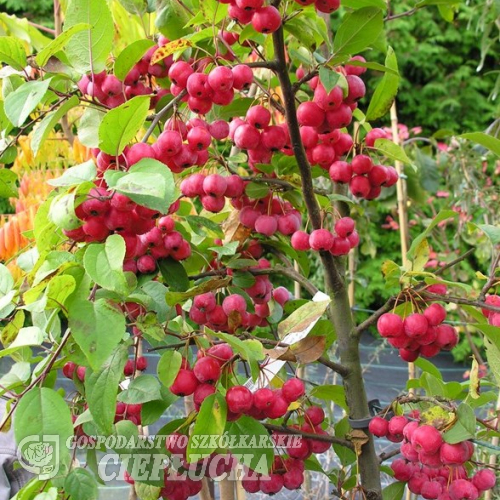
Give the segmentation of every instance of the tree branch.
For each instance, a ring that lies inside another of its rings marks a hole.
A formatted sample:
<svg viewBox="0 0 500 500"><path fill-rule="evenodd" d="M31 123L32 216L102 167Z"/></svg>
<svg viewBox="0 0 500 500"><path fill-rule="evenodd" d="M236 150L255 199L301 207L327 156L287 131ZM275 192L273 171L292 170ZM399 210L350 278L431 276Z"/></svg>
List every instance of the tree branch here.
<svg viewBox="0 0 500 500"><path fill-rule="evenodd" d="M261 424L267 429L274 432L286 434L297 435L301 436L307 439L311 439L319 441L328 442L334 444L338 444L352 450L355 449L353 445L350 441L333 436L327 435L322 435L304 432L300 430L290 428L290 427L271 424L263 423Z"/></svg>
<svg viewBox="0 0 500 500"><path fill-rule="evenodd" d="M495 275L496 275L496 268L498 267L500 260L500 251L492 262L490 269L489 278L483 287L478 297L479 300L484 301L487 293L494 285L498 280Z"/></svg>
<svg viewBox="0 0 500 500"><path fill-rule="evenodd" d="M146 143L149 138L160 121L166 114L178 104L187 93L188 91L184 90L179 94L161 109L154 117L151 124L147 130L141 142Z"/></svg>

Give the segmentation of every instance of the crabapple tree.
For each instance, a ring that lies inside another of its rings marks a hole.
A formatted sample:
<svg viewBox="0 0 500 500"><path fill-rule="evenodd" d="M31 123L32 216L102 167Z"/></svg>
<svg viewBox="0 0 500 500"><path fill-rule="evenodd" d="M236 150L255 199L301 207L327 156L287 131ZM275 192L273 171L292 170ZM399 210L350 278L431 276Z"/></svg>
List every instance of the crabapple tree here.
<svg viewBox="0 0 500 500"><path fill-rule="evenodd" d="M34 435L56 435L62 444L83 438L88 445L86 467L80 466L67 446L60 447L55 476L31 480L21 498L96 498L98 475L94 443L99 435L140 439L175 403L186 411L155 432L164 441L152 452L170 457L159 478L142 474L132 455L124 477L141 499L183 500L199 494L208 499L207 483L239 469L243 488L249 493L275 494L300 488L309 469L325 473L337 498L402 498L405 488L428 499L474 500L495 486L495 467L483 466L484 444L497 429L483 414L496 391L479 394L478 384L444 383L438 370L426 359L456 346L459 331L449 323L450 304L463 307L485 342L494 375L499 356L500 298L495 293L499 229L480 226L492 239L493 263L480 291L445 275L461 258L434 273L424 271L434 227L456 216L453 211L441 211L411 245L406 266L388 260L381 271L401 291L364 322L356 326L347 294L346 257L363 242L363 228L357 228L357 216L381 197L391 204L400 178L395 161L413 167L405 151L369 123L384 117L396 95L399 79L396 56L384 37L384 23L392 20L384 1L320 0L185 0L135 1L69 0L65 6L63 28L52 41L30 27L30 37L0 37L0 59L4 66L0 120L6 164L15 160L17 142L28 141L34 157L48 140L64 140L85 146L83 162L69 165L51 181L51 194L39 205L27 248L0 269L3 352L14 360L11 370L0 381L1 394L9 400L1 428L12 426L18 443ZM367 401L359 350L360 335L373 325L405 362L416 362L423 371L391 405L377 409ZM257 436L272 446L254 445L246 456L218 441L200 446L202 436ZM302 368L314 362L341 377L340 384L309 386ZM381 72L380 80L367 106L357 106L367 93L362 77L367 70ZM1 169L2 195L14 196L15 171ZM390 452L378 455L373 436L397 443ZM321 455L332 450L337 458L331 471L322 469ZM149 367L144 348L160 354L156 372ZM73 385L68 393L55 386L58 371ZM368 49L383 50L386 64L371 62ZM322 408L333 402L344 411L329 414ZM311 267L318 267L325 282L311 279ZM421 1L448 9L455 1ZM131 450L117 446L112 450L122 457ZM294 282L300 286L301 296L290 293Z"/></svg>

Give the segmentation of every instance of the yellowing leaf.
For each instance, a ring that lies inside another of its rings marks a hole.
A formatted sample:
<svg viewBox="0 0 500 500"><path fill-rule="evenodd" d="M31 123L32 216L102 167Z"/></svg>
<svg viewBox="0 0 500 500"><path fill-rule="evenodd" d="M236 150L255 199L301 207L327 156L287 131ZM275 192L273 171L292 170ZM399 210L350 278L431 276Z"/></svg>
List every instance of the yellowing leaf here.
<svg viewBox="0 0 500 500"><path fill-rule="evenodd" d="M158 48L154 53L151 59L151 63L152 65L156 64L162 60L169 56L175 52L185 49L192 46L192 43L188 40L180 39L170 42L163 46Z"/></svg>

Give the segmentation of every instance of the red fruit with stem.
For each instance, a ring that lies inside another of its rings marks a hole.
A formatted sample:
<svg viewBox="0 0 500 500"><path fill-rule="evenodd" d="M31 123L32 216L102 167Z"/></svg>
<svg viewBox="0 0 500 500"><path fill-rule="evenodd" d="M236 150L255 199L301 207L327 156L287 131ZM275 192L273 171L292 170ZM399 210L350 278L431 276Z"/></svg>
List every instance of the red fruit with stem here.
<svg viewBox="0 0 500 500"><path fill-rule="evenodd" d="M388 434L389 430L389 422L385 419L381 417L377 416L370 421L368 429L374 435L378 437L384 437Z"/></svg>
<svg viewBox="0 0 500 500"><path fill-rule="evenodd" d="M303 126L317 127L322 124L325 118L325 111L321 108L314 102L310 101L305 101L300 104L297 109L297 118L300 125Z"/></svg>
<svg viewBox="0 0 500 500"><path fill-rule="evenodd" d="M370 182L367 177L363 176L356 175L350 180L349 187L350 191L354 196L362 198L366 198L370 194L371 188Z"/></svg>
<svg viewBox="0 0 500 500"><path fill-rule="evenodd" d="M442 349L446 351L452 350L457 344L459 339L458 334L456 329L449 325L443 324L436 327L437 335L435 343Z"/></svg>
<svg viewBox="0 0 500 500"><path fill-rule="evenodd" d="M255 231L259 233L263 234L267 236L272 236L277 231L278 227L278 223L275 217L270 215L260 215L255 221Z"/></svg>
<svg viewBox="0 0 500 500"><path fill-rule="evenodd" d="M326 251L330 250L331 246L332 246L334 237L328 230L324 229L317 229L312 232L309 237L309 243L311 248L318 251Z"/></svg>
<svg viewBox="0 0 500 500"><path fill-rule="evenodd" d="M227 183L226 178L218 174L212 174L207 176L204 180L203 185L203 189L206 194L213 197L222 197L226 191L227 187Z"/></svg>
<svg viewBox="0 0 500 500"><path fill-rule="evenodd" d="M425 335L429 326L427 319L423 314L417 313L413 313L406 317L404 321L404 329L405 333L408 337L413 338L419 337Z"/></svg>
<svg viewBox="0 0 500 500"><path fill-rule="evenodd" d="M212 137L210 133L206 128L200 127L194 127L187 133L187 140L190 148L194 150L199 151L207 149L211 142Z"/></svg>
<svg viewBox="0 0 500 500"><path fill-rule="evenodd" d="M476 472L472 478L472 484L476 487L479 492L482 492L491 489L495 486L496 482L496 476L494 471L489 469L481 469Z"/></svg>
<svg viewBox="0 0 500 500"><path fill-rule="evenodd" d="M351 164L353 173L359 175L367 174L371 171L373 167L373 163L370 157L366 155L356 155L352 160Z"/></svg>
<svg viewBox="0 0 500 500"><path fill-rule="evenodd" d="M412 434L411 441L412 446L419 452L422 451L428 454L434 454L438 452L443 442L442 434L434 427L430 425L423 425L415 429Z"/></svg>
<svg viewBox="0 0 500 500"><path fill-rule="evenodd" d="M217 92L224 92L232 89L234 77L232 72L230 68L225 66L218 66L211 70L208 76L208 83L213 90ZM247 1L253 1L251 0L244 0Z"/></svg>
<svg viewBox="0 0 500 500"><path fill-rule="evenodd" d="M296 378L288 379L284 384L282 388L282 394L285 400L291 403L296 401L305 394L305 388L304 384L301 380Z"/></svg>
<svg viewBox="0 0 500 500"><path fill-rule="evenodd" d="M236 386L229 388L226 394L226 400L228 407L230 411L237 414L242 413L248 412L251 408L253 403L253 396L249 389L243 386Z"/></svg>
<svg viewBox="0 0 500 500"><path fill-rule="evenodd" d="M441 462L445 465L460 465L466 462L471 458L473 451L466 442L460 442L455 444L443 443L439 450L440 458Z"/></svg>
<svg viewBox="0 0 500 500"><path fill-rule="evenodd" d="M71 380L73 379L77 366L75 363L70 361L71 362L66 362L63 367L62 371L65 377Z"/></svg>
<svg viewBox="0 0 500 500"><path fill-rule="evenodd" d="M285 400L283 396L275 394L274 400L270 407L264 410L264 413L267 418L274 419L283 417L286 413L288 409L289 404L287 400Z"/></svg>
<svg viewBox="0 0 500 500"><path fill-rule="evenodd" d="M436 326L443 322L446 318L447 313L443 306L437 303L434 303L427 307L423 314L426 318L430 326Z"/></svg>
<svg viewBox="0 0 500 500"><path fill-rule="evenodd" d="M275 394L272 390L265 388L261 388L256 391L253 396L253 403L256 408L263 411L271 407L273 403L275 398Z"/></svg>
<svg viewBox="0 0 500 500"><path fill-rule="evenodd" d="M238 90L242 90L248 88L252 84L253 80L253 70L249 66L242 64L234 66L231 70L233 74L233 88Z"/></svg>
<svg viewBox="0 0 500 500"><path fill-rule="evenodd" d="M339 237L343 238L347 238L355 229L355 221L349 217L343 217L337 221L335 225L335 231Z"/></svg>
<svg viewBox="0 0 500 500"><path fill-rule="evenodd" d="M170 388L170 391L174 394L181 397L188 396L194 393L195 389L199 385L199 381L191 370L181 368L178 373L174 382Z"/></svg>
<svg viewBox="0 0 500 500"><path fill-rule="evenodd" d="M340 6L340 0L315 0L315 5L317 10L320 12L324 13L329 14L337 10Z"/></svg>
<svg viewBox="0 0 500 500"><path fill-rule="evenodd" d="M267 34L272 33L278 30L281 25L282 20L280 12L273 6L266 6L256 11L251 19L252 25L256 31L262 33Z"/></svg>
<svg viewBox="0 0 500 500"><path fill-rule="evenodd" d="M381 315L377 322L377 329L381 336L385 338L400 337L404 332L404 325L403 321L399 315L392 313L386 313Z"/></svg>
<svg viewBox="0 0 500 500"><path fill-rule="evenodd" d="M344 161L336 161L331 164L329 169L329 173L330 177L333 182L342 183L349 183L352 178L352 168L350 164Z"/></svg>
<svg viewBox="0 0 500 500"><path fill-rule="evenodd" d="M324 411L321 407L317 406L310 406L305 412L305 421L312 426L316 426L321 424L325 420L325 415Z"/></svg>
<svg viewBox="0 0 500 500"><path fill-rule="evenodd" d="M476 487L469 481L465 479L456 479L451 482L448 489L448 493L451 499L452 500L477 500L479 497L479 493Z"/></svg>
<svg viewBox="0 0 500 500"><path fill-rule="evenodd" d="M490 295L485 299L485 303L491 306L498 307L500 307L500 296L496 295ZM495 314L493 313L495 312L488 309L484 309L483 307L482 311L483 315L488 318L491 314ZM436 293L438 292L433 292Z"/></svg>
<svg viewBox="0 0 500 500"><path fill-rule="evenodd" d="M197 361L193 368L193 372L198 381L203 384L207 383L209 384L213 384L220 378L221 372L220 365L214 358L210 357L203 357Z"/></svg>
<svg viewBox="0 0 500 500"><path fill-rule="evenodd" d="M241 125L235 130L234 135L234 142L237 147L241 149L257 149L260 143L260 134L258 130L254 127L247 123Z"/></svg>
<svg viewBox="0 0 500 500"><path fill-rule="evenodd" d="M173 63L168 72L168 76L173 83L181 87L185 87L188 79L190 75L194 73L194 71L191 65L184 61L178 61Z"/></svg>
<svg viewBox="0 0 500 500"><path fill-rule="evenodd" d="M199 408L205 399L212 394L216 392L216 389L214 385L207 383L202 383L196 387L195 392L194 390L193 400L196 407Z"/></svg>
<svg viewBox="0 0 500 500"><path fill-rule="evenodd" d="M293 233L291 239L291 243L292 247L296 250L303 251L308 251L311 247L309 241L309 234L303 231L297 231Z"/></svg>
<svg viewBox="0 0 500 500"><path fill-rule="evenodd" d="M222 305L222 307L226 315L228 315L235 311L241 314L245 313L247 309L247 305L246 301L244 297L238 294L233 294L224 298Z"/></svg>

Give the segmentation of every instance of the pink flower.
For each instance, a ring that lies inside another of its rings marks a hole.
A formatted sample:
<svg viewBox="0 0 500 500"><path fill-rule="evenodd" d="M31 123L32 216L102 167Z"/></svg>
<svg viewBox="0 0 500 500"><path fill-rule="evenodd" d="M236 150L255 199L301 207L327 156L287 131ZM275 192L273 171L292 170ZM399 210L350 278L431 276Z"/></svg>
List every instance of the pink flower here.
<svg viewBox="0 0 500 500"><path fill-rule="evenodd" d="M451 194L447 191L437 191L436 196L439 198L448 198L450 195Z"/></svg>

